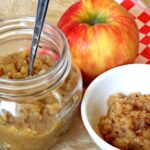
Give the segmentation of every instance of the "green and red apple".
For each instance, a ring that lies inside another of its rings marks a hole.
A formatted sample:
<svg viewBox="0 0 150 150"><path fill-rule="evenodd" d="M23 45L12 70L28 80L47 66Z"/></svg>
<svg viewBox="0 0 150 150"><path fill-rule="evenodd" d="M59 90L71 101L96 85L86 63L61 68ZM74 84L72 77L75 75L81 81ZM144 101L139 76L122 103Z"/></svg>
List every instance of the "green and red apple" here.
<svg viewBox="0 0 150 150"><path fill-rule="evenodd" d="M139 44L139 34L138 29L133 16L128 12L120 5L113 0L80 0L68 8L64 13L60 19L58 23L58 27L63 31L68 40L69 45L73 60L80 69L82 73L85 84L89 84L93 79L105 71L111 68L121 65L126 64L133 63L137 55Z"/></svg>

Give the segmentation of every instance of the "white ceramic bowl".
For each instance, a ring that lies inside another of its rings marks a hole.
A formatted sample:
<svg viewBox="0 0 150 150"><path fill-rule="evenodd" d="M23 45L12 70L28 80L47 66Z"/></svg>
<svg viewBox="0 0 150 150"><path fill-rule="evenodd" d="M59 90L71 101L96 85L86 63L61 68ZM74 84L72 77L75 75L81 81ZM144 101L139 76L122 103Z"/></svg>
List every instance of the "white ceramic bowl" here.
<svg viewBox="0 0 150 150"><path fill-rule="evenodd" d="M90 84L85 93L83 97L83 100L81 106L81 113L83 122L89 134L97 145L103 150L118 150L117 148L104 141L99 135L98 132L98 127L97 127L99 120L100 116L106 114L108 109L107 104L107 100L110 95L116 93L120 93L127 94L127 95L134 92L140 92L143 94L150 94L150 65L146 64L132 64L128 65L125 65L117 67L108 71L107 71L99 76Z"/></svg>

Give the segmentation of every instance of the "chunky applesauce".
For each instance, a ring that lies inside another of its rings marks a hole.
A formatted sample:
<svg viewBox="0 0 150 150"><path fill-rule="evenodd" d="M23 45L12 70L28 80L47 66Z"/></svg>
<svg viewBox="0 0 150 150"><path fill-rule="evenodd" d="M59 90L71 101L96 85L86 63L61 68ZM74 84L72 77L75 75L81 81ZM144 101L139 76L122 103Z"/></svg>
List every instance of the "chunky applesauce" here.
<svg viewBox="0 0 150 150"><path fill-rule="evenodd" d="M69 74L65 80L64 83L54 90L47 95L46 94L46 98L36 101L25 103L2 101L0 101L0 150L48 150L51 146L64 131L70 123L72 116L81 96L81 91L74 90L76 86L79 79L77 70L72 66L71 70ZM29 51L19 52L20 53L11 54L6 56L0 57L0 77L15 80L27 78L27 74L29 61ZM37 55L34 65L33 76L36 76L45 72L53 66L57 61L52 61L51 56L47 55Z"/></svg>
<svg viewBox="0 0 150 150"><path fill-rule="evenodd" d="M109 107L109 110L107 115L103 117L100 118L99 129L102 136L106 141L122 150L149 150L150 148L150 95L143 95L139 93L133 93L128 96L127 96L120 94L115 94L109 97L108 103Z"/></svg>
<svg viewBox="0 0 150 150"><path fill-rule="evenodd" d="M22 52L9 55L0 57L0 77L12 79L23 79L27 77L28 70L29 58L29 52L27 49L26 51L22 51ZM42 54L44 55L37 55L37 57L35 59L33 72L33 76L36 76L40 74L45 72L54 65L56 61L52 60L52 59L50 55L46 55Z"/></svg>

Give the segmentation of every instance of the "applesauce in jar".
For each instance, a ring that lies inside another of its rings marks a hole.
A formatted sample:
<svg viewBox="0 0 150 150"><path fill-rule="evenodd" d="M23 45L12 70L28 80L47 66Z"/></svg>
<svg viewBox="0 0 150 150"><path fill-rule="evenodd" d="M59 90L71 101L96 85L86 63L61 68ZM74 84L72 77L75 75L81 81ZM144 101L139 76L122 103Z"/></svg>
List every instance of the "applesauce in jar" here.
<svg viewBox="0 0 150 150"><path fill-rule="evenodd" d="M28 65L29 61L30 48L34 22L33 18L27 17L22 18L15 18L2 21L0 27L0 99L0 150L49 150L53 145L66 130L69 126L75 114L81 99L82 93L82 78L79 71L71 62L68 44L62 32L58 29L48 24L45 24L41 38L37 54L34 65L33 73L31 77L27 76Z"/></svg>

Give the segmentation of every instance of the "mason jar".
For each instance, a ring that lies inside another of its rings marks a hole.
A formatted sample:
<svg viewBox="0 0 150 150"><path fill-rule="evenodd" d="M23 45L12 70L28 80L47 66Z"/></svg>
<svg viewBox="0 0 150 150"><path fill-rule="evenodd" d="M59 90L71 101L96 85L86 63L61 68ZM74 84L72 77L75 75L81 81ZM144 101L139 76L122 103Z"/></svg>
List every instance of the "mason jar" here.
<svg viewBox="0 0 150 150"><path fill-rule="evenodd" d="M46 55L50 54L53 58L57 58L55 64L46 71L38 75L30 77L15 79L9 78L9 76L5 75L5 69L8 68L9 63L13 63L14 59L8 60L7 57L25 51L31 47L31 43L33 32L34 22L34 18L30 17L20 17L2 20L1 19L0 26L0 75L3 74L3 76L0 76L0 150L46 150L50 149L57 140L67 129L70 125L71 121L76 113L78 107L82 96L82 78L80 72L76 66L71 62L71 58L67 41L62 32L58 28L46 23L44 25L37 53ZM6 58L5 60L2 58Z"/></svg>

